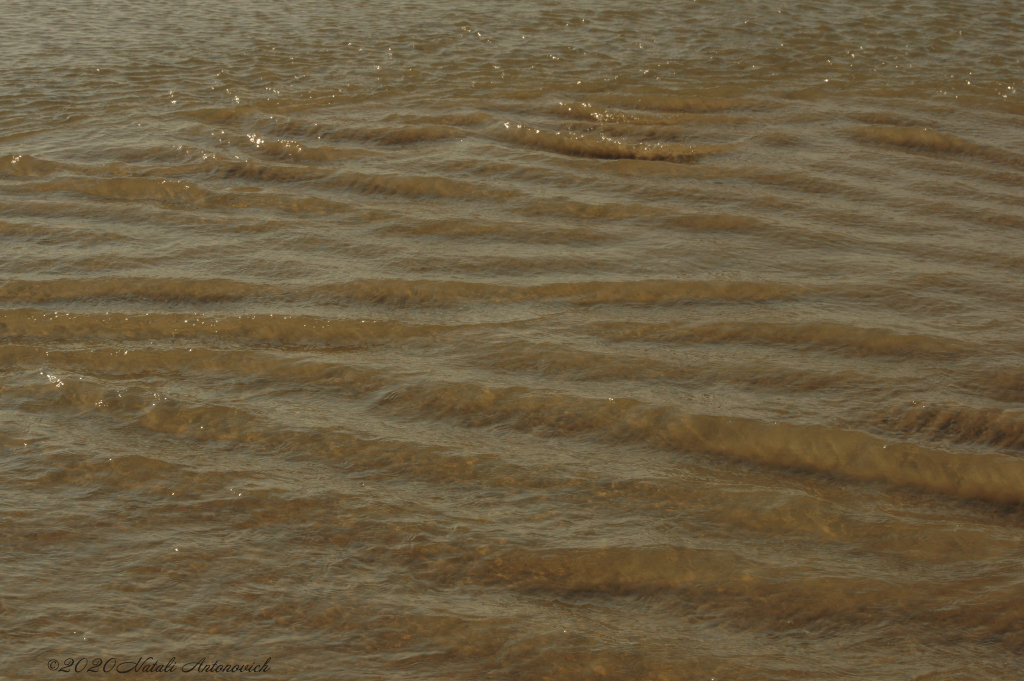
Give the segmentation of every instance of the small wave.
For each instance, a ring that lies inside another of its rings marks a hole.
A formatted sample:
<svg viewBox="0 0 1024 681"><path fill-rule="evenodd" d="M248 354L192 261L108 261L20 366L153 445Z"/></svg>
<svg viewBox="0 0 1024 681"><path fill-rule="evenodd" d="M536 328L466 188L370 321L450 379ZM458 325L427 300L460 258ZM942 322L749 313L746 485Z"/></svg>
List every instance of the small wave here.
<svg viewBox="0 0 1024 681"><path fill-rule="evenodd" d="M774 344L799 348L831 349L857 356L885 355L896 356L926 355L933 357L950 357L965 353L971 346L949 338L919 334L903 334L884 329L854 327L827 323L795 325L776 323L730 322L690 326L671 323L639 324L604 323L594 328L598 334L617 341L637 340L644 341L698 343L743 343Z"/></svg>
<svg viewBox="0 0 1024 681"><path fill-rule="evenodd" d="M1024 504L1024 460L997 454L974 455L927 449L908 443L891 442L856 431L721 416L684 414L667 407L654 407L629 399L603 400L534 393L522 388L488 388L472 384L448 383L417 386L393 392L381 406L391 411L453 421L465 427L504 426L548 437L596 436L619 445L644 445L682 453L711 454L772 467L834 473L857 481L875 481L932 492L1004 504Z"/></svg>
<svg viewBox="0 0 1024 681"><path fill-rule="evenodd" d="M1016 371L990 371L977 373L964 385L973 391L991 398L1005 402L1016 403L1024 403L1024 372Z"/></svg>
<svg viewBox="0 0 1024 681"><path fill-rule="evenodd" d="M105 417L119 423L153 432L201 441L246 442L251 451L330 461L347 469L389 481L405 475L421 480L450 482L453 478L479 478L474 459L449 452L443 447L420 444L381 437L361 437L338 428L299 428L270 421L262 414L229 405L176 398L137 387L114 389L97 380L87 379L22 387L15 396L23 406L38 411L53 411ZM75 462L93 478L107 478L104 483L117 487L134 487L179 467L157 459L131 456ZM67 468L55 470L44 483L51 485L67 478Z"/></svg>
<svg viewBox="0 0 1024 681"><path fill-rule="evenodd" d="M264 295L274 289L264 286L223 279L200 280L186 279L156 279L120 277L98 279L62 279L43 281L19 280L0 283L0 300L19 302L39 303L77 301L96 299L125 299L167 302L217 302L234 301L253 296Z"/></svg>
<svg viewBox="0 0 1024 681"><path fill-rule="evenodd" d="M663 304L702 300L737 300L758 301L790 298L801 294L802 288L787 285L744 282L719 282L647 280L643 281L559 283L530 286L507 286L485 283L433 280L358 280L344 284L320 287L317 292L321 298L337 297L342 299L403 306L414 305L445 306L479 302L513 302L534 301L569 302L580 305L617 304Z"/></svg>
<svg viewBox="0 0 1024 681"><path fill-rule="evenodd" d="M349 209L348 204L322 198L318 196L272 192L239 192L210 192L198 203L199 207L227 210L250 209L278 211L291 214L333 215L345 212Z"/></svg>
<svg viewBox="0 0 1024 681"><path fill-rule="evenodd" d="M537 257L513 257L497 255L485 255L466 257L461 255L400 257L390 261L392 265L411 276L415 274L452 277L458 272L467 276L549 276L553 273L568 274L593 275L598 272L620 271L621 264L613 257L601 257L571 256L566 254ZM573 243L570 236L567 241L546 243Z"/></svg>
<svg viewBox="0 0 1024 681"><path fill-rule="evenodd" d="M696 372L691 368L650 359L623 357L565 347L550 343L533 344L518 342L480 348L479 344L466 348L470 353L471 361L486 369L516 373L524 373L582 381L630 380L636 381L681 380L694 377Z"/></svg>
<svg viewBox="0 0 1024 681"><path fill-rule="evenodd" d="M854 130L851 135L859 141L933 153L968 156L980 159L1005 163L1016 166L1024 166L1024 156L972 142L952 134L939 132L932 129L919 127L879 126L875 125Z"/></svg>
<svg viewBox="0 0 1024 681"><path fill-rule="evenodd" d="M40 244L74 243L83 244L95 244L119 241L130 241L129 237L110 232L99 232L77 228L63 228L36 224L8 222L0 219L0 236L11 237Z"/></svg>
<svg viewBox="0 0 1024 681"><path fill-rule="evenodd" d="M229 160L213 157L185 166L153 169L152 174L168 176L183 174L203 176L226 179L237 179L270 183L312 181L319 180L329 176L333 171L329 169L313 167L302 167L294 165L273 164L251 159L241 160Z"/></svg>
<svg viewBox="0 0 1024 681"><path fill-rule="evenodd" d="M932 439L962 443L988 445L1012 449L1024 449L1024 413L1005 411L1001 409L980 409L935 405L913 405L898 410L882 419L881 424L890 429L906 434L921 434Z"/></svg>
<svg viewBox="0 0 1024 681"><path fill-rule="evenodd" d="M553 377L576 381L668 381L698 386L719 383L742 384L787 393L821 390L848 389L875 389L876 383L867 377L848 370L833 372L763 366L707 365L695 366L644 358L588 351L550 343L532 344L521 342L481 347L478 342L465 348L465 352L474 363L486 369Z"/></svg>
<svg viewBox="0 0 1024 681"><path fill-rule="evenodd" d="M728 115L687 114L675 115L666 115L631 113L610 109L586 102L560 102L553 108L552 112L563 117L607 123L641 126L672 126L699 122L703 124L713 123L728 124L741 124L747 122L746 118Z"/></svg>
<svg viewBox="0 0 1024 681"><path fill-rule="evenodd" d="M20 186L19 191L30 193L72 192L105 199L116 199L129 201L142 200L152 200L174 202L198 203L209 196L209 192L189 183L177 180L145 177L91 178L75 177L57 179Z"/></svg>
<svg viewBox="0 0 1024 681"><path fill-rule="evenodd" d="M752 217L722 214L691 214L676 216L660 223L655 226L664 229L680 229L694 231L758 232L762 231L765 226L761 220Z"/></svg>
<svg viewBox="0 0 1024 681"><path fill-rule="evenodd" d="M641 218L664 218L668 211L645 204L612 202L595 204L574 200L567 197L556 199L534 199L517 209L523 215L545 219L556 217L584 220L603 220L614 221Z"/></svg>
<svg viewBox="0 0 1024 681"><path fill-rule="evenodd" d="M212 349L201 346L185 348L159 349L147 346L124 350L125 344L118 343L110 347L93 347L88 350L54 349L45 350L34 346L8 344L0 347L0 356L12 366L21 366L30 370L44 365L50 369L94 377L159 377L192 375L206 377L217 374L239 381L248 381L256 377L273 380L285 390L298 386L305 388L331 388L336 396L356 397L379 390L395 382L395 377L380 371L331 362L311 360L303 354L297 359L288 354L254 351L250 346L243 349ZM313 347L314 334L301 335L290 329L271 329L276 341L282 338L301 341L303 348ZM236 330L226 324L217 335L230 338ZM256 341L252 334L243 334L246 341ZM328 337L332 340L342 335L336 333Z"/></svg>
<svg viewBox="0 0 1024 681"><path fill-rule="evenodd" d="M728 176L741 178L752 183L774 187L778 187L803 193L830 197L841 196L857 199L867 199L872 197L868 190L851 185L838 182L809 173L791 170L775 171L760 169L755 171L747 167L728 171Z"/></svg>
<svg viewBox="0 0 1024 681"><path fill-rule="evenodd" d="M504 223L497 224L456 220L445 220L441 221L419 221L415 223L394 225L378 230L382 233L409 236L430 236L465 239L472 238L507 241L519 243L554 244L591 243L619 240L617 236L589 228L540 228L526 224Z"/></svg>
<svg viewBox="0 0 1024 681"><path fill-rule="evenodd" d="M178 116L207 123L232 123L247 120L255 116L267 116L262 110L253 106L236 106L232 107L216 107L210 108L188 109L177 112Z"/></svg>
<svg viewBox="0 0 1024 681"><path fill-rule="evenodd" d="M279 142L259 148L263 155L282 160L300 163L326 163L374 157L378 153L365 149L354 149L326 146L318 146L304 145L294 142Z"/></svg>
<svg viewBox="0 0 1024 681"><path fill-rule="evenodd" d="M79 339L86 338L110 338L130 341L171 339L211 341L244 345L279 346L320 349L354 349L440 335L460 328L440 325L410 325L394 322L354 319L326 319L317 317L262 314L243 316L216 317L194 314L163 313L159 314L138 314L48 313L32 308L0 310L0 336L8 339L29 338ZM182 294L168 291L161 294L168 296Z"/></svg>
<svg viewBox="0 0 1024 681"><path fill-rule="evenodd" d="M363 193L406 196L411 198L422 197L431 197L461 199L507 200L519 195L515 190L494 188L485 184L432 176L371 175L358 173L346 173L337 176L325 183L329 185L349 188Z"/></svg>
<svg viewBox="0 0 1024 681"><path fill-rule="evenodd" d="M38 304L58 301L121 300L204 303L262 299L293 300L316 300L329 304L344 300L404 306L410 305L447 306L481 302L510 303L533 301L548 302L566 302L578 305L622 304L658 305L692 301L760 301L792 298L804 292L801 287L779 284L743 282L650 280L614 282L596 281L519 286L445 280L365 279L304 289L286 290L267 285L224 279L152 279L136 277L110 277L98 279L14 280L0 285L0 300ZM691 337L724 338L743 334L735 329L697 329L689 332ZM664 339L672 330L644 329L636 333Z"/></svg>
<svg viewBox="0 0 1024 681"><path fill-rule="evenodd" d="M492 117L488 114L483 112L460 113L418 116L412 118L409 122L420 124L429 124L443 126L470 127L484 125L490 122Z"/></svg>
<svg viewBox="0 0 1024 681"><path fill-rule="evenodd" d="M385 145L403 145L465 137L465 131L455 127L443 125L404 126L387 130L376 139L379 143Z"/></svg>
<svg viewBox="0 0 1024 681"><path fill-rule="evenodd" d="M695 162L708 155L725 152L731 148L727 145L634 144L576 133L554 132L505 123L506 132L500 134L500 138L524 146L536 148L559 154L600 159L629 159L651 161L662 161L678 163Z"/></svg>
<svg viewBox="0 0 1024 681"><path fill-rule="evenodd" d="M924 129L929 128L928 124L922 122L899 114L880 112L864 112L849 115L851 119L866 124L876 126L887 126L916 127Z"/></svg>
<svg viewBox="0 0 1024 681"><path fill-rule="evenodd" d="M466 137L465 129L449 125L427 125L403 125L380 127L365 127L322 129L318 131L317 138L335 142L368 142L386 146L400 146Z"/></svg>
<svg viewBox="0 0 1024 681"><path fill-rule="evenodd" d="M60 170L61 166L55 163L34 158L27 155L12 155L0 156L0 177L41 177Z"/></svg>
<svg viewBox="0 0 1024 681"><path fill-rule="evenodd" d="M617 547L594 549L560 549L541 551L506 549L490 559L475 561L466 577L483 584L504 584L513 589L524 591L619 594L677 589L689 585L703 585L740 580L742 570L752 565L749 561L726 551L667 547L649 547L627 548Z"/></svg>
<svg viewBox="0 0 1024 681"><path fill-rule="evenodd" d="M218 192L202 188L198 184L179 180L150 177L92 178L72 177L24 184L17 187L16 192L24 194L45 194L59 192L69 192L97 198L130 202L153 201L170 208L255 209L275 210L290 213L332 214L347 211L348 205L316 196L265 192L236 191ZM245 166L227 167L215 164L207 168L233 176L268 177L274 175L274 171L265 166L253 165L249 171L242 170ZM295 172L282 170L282 174L293 179L300 179L306 171Z"/></svg>
<svg viewBox="0 0 1024 681"><path fill-rule="evenodd" d="M770 108L769 104L765 101L750 99L694 96L670 95L665 94L659 95L652 94L648 95L617 95L601 97L603 101L613 106L661 111L702 114L723 112L733 110L752 110Z"/></svg>

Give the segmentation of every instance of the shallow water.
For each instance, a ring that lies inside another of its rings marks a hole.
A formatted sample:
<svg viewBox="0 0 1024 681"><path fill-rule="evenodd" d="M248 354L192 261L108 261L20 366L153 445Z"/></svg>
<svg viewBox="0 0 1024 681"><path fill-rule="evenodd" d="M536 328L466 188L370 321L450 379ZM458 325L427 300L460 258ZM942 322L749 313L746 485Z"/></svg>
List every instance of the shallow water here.
<svg viewBox="0 0 1024 681"><path fill-rule="evenodd" d="M137 675L176 679L192 661L271 662L262 679L1017 679L1024 676L1024 245L1024 14L1015 2L803 3L740 2L499 4L286 2L7 2L0 25L0 511L0 678L54 678L48 660L176 658L177 671Z"/></svg>

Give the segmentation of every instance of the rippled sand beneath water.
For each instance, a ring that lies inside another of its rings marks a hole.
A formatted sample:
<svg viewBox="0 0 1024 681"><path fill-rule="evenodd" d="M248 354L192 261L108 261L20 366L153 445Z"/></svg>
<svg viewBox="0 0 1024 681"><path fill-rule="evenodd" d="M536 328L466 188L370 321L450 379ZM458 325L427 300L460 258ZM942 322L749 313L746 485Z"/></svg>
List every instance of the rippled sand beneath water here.
<svg viewBox="0 0 1024 681"><path fill-rule="evenodd" d="M176 679L191 662L269 663L271 679L975 680L1024 678L1024 143L1024 16L1014 4L992 1L773 5L756 2L353 5L335 2L32 3L8 0L0 32L0 678L53 679L66 659L177 660Z"/></svg>

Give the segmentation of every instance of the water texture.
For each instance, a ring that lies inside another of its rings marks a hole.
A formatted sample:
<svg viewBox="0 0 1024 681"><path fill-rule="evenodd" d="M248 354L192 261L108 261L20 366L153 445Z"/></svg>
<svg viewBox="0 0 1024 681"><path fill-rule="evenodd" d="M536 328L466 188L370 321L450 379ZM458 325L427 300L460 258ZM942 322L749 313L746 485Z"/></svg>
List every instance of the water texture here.
<svg viewBox="0 0 1024 681"><path fill-rule="evenodd" d="M272 679L967 680L1024 678L1024 11L1014 1L712 2L432 3L238 0L162 3L5 0L0 34L0 679L54 679L49 659L264 662ZM236 679L254 674L209 672L203 678ZM132 676L180 679L180 671Z"/></svg>

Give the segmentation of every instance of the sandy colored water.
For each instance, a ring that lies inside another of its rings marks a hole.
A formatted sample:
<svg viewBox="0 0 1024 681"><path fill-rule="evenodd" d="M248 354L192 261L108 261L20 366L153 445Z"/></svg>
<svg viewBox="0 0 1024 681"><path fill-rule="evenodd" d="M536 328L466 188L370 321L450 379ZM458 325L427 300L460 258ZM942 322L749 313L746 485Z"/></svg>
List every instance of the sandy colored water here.
<svg viewBox="0 0 1024 681"><path fill-rule="evenodd" d="M187 1L168 3L4 1L0 40L0 679L62 679L65 660L176 661L177 670L120 675L180 679L189 663L269 664L269 672L196 672L209 679L854 680L1024 679L1024 12L1016 2L583 2L498 4Z"/></svg>

